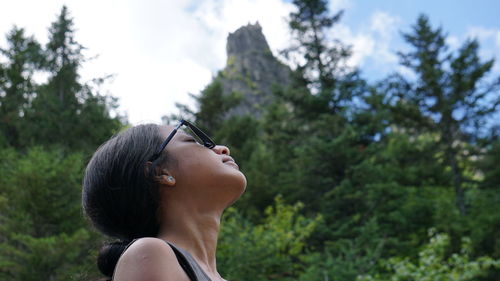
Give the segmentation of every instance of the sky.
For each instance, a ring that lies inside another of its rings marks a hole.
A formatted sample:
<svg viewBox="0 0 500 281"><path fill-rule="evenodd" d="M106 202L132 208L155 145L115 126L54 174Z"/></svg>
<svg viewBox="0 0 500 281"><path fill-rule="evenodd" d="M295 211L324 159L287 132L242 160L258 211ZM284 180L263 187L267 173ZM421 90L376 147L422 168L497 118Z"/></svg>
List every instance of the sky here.
<svg viewBox="0 0 500 281"><path fill-rule="evenodd" d="M76 40L87 48L84 54L90 59L83 65L80 73L82 82L112 74L113 78L104 87L104 92L119 99L119 113L127 115L129 122L136 124L151 122L160 124L162 116L177 113L175 103L182 103L194 107L194 101L188 94L198 94L226 64L225 44L228 34L249 23L259 22L274 54L287 47L290 41L286 18L294 8L290 0L108 0L104 1L92 0L81 1L77 0L0 0L0 47L5 47L5 35L15 25L26 29L27 34L32 35L43 44L47 42L48 26L55 20L63 5L67 6L74 21L76 29ZM344 10L343 18L330 35L353 47L353 54L348 64L360 67L364 77L370 81L375 81L394 71L406 71L399 66L396 51L403 51L409 47L401 39L401 32L409 32L419 14L424 13L428 15L433 26L441 26L448 35L447 41L452 49L456 49L468 38L478 38L481 47L480 52L483 59L496 58L494 74L500 75L500 1L492 0L378 0L330 0L330 11Z"/></svg>

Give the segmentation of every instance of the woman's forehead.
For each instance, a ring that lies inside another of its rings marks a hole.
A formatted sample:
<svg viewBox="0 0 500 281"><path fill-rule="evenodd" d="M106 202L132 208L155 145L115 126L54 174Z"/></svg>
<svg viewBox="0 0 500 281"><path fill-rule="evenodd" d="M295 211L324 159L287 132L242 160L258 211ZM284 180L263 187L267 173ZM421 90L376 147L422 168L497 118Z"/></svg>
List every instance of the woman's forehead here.
<svg viewBox="0 0 500 281"><path fill-rule="evenodd" d="M172 132L175 127L170 125L161 125L159 131L160 129L160 135L161 133L162 137L166 137L165 138Z"/></svg>
<svg viewBox="0 0 500 281"><path fill-rule="evenodd" d="M161 125L160 128L160 132L163 138L167 138L170 134L175 128L175 126L169 125ZM188 129L185 130L185 129L181 127L177 132L176 135L192 135L190 130Z"/></svg>

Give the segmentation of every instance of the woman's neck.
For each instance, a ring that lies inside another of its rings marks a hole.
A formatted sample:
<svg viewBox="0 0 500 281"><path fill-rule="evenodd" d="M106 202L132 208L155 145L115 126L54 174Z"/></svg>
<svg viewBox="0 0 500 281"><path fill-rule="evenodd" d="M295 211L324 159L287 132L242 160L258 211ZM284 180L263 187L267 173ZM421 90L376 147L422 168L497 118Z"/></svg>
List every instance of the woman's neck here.
<svg viewBox="0 0 500 281"><path fill-rule="evenodd" d="M171 242L186 250L192 255L202 268L213 280L217 280L221 279L216 267L216 254L217 242L222 212L214 211L210 212L198 210L194 210L185 206L177 206L170 204L168 210L163 210L162 215L162 222L158 238Z"/></svg>

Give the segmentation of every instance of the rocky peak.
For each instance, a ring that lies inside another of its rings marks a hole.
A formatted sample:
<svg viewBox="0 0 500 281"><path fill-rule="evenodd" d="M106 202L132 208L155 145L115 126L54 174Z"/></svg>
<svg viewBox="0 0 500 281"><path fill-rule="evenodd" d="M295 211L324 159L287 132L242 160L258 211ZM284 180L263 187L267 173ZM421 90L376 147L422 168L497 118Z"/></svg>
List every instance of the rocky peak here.
<svg viewBox="0 0 500 281"><path fill-rule="evenodd" d="M226 49L228 57L231 56L237 56L248 55L256 51L270 51L269 46L262 32L262 28L257 21L254 25L250 24L246 26L241 27L234 32L229 34L227 40L227 44Z"/></svg>
<svg viewBox="0 0 500 281"><path fill-rule="evenodd" d="M259 22L241 27L234 32L228 35L226 50L227 50L227 61L226 66L222 72L221 82L224 94L236 93L241 94L243 98L241 104L228 112L228 116L249 114L258 118L262 107L270 103L273 98L272 90L273 86L280 85L284 86L289 84L290 80L290 68L283 64L274 57L264 36Z"/></svg>

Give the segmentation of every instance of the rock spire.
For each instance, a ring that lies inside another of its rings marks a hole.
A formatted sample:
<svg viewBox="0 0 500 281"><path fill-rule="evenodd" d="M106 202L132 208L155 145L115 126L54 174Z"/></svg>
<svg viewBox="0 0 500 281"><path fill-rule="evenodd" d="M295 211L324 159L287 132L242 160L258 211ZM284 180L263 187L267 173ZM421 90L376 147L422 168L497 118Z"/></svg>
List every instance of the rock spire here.
<svg viewBox="0 0 500 281"><path fill-rule="evenodd" d="M227 59L226 66L220 75L222 88L224 94L237 93L242 95L242 101L239 105L228 112L228 116L249 114L258 118L261 113L261 108L271 102L273 98L273 88L278 85L285 86L290 83L290 68L282 63L274 57L264 36L259 22L241 27L234 32L228 35L226 50L227 50Z"/></svg>

